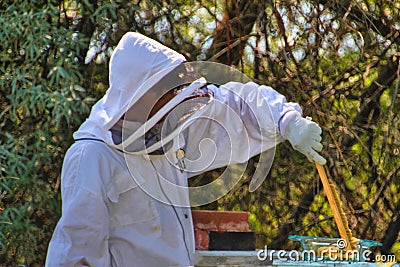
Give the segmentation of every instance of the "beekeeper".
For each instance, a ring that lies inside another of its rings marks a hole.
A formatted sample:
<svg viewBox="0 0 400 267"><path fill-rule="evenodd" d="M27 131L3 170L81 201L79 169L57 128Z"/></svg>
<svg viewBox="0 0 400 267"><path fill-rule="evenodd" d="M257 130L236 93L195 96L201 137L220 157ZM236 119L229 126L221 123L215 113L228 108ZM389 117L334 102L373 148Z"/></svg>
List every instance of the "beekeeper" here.
<svg viewBox="0 0 400 267"><path fill-rule="evenodd" d="M114 51L110 63L110 86L104 97L94 105L90 115L74 135L75 142L66 153L62 170L62 214L49 245L46 263L47 267L66 266L102 266L137 267L188 266L194 264L194 235L190 207L211 202L228 191L220 184L229 185L238 182L230 180L231 174L221 175L224 182L195 188L188 187L188 178L209 170L233 164L243 164L255 155L273 150L278 143L287 140L310 160L325 165L325 159L317 153L322 150L320 126L303 116L299 104L286 102L286 98L268 86L260 86L252 82L231 81L222 85L211 80L224 76L218 73L220 66L186 62L183 56L159 43L140 34L131 32L125 34Z"/></svg>

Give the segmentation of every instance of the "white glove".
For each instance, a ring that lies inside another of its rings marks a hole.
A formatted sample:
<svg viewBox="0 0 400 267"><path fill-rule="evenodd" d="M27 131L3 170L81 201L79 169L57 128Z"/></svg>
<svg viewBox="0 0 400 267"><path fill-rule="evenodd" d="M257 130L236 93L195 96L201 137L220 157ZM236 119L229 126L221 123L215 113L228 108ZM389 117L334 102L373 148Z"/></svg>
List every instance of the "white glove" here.
<svg viewBox="0 0 400 267"><path fill-rule="evenodd" d="M310 161L314 161L322 165L326 164L326 161L320 154L316 153L321 151L323 147L320 141L322 139L321 135L322 131L319 125L309 119L304 118L298 113L290 117L287 122L282 136L289 141L294 149L297 150L306 156Z"/></svg>

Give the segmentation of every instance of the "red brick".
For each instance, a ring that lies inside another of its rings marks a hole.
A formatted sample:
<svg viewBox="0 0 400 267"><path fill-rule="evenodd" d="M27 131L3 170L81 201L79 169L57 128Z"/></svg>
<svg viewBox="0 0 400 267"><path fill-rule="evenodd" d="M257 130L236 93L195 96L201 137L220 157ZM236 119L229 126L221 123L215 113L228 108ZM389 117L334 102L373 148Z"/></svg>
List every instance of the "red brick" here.
<svg viewBox="0 0 400 267"><path fill-rule="evenodd" d="M204 230L196 229L194 230L195 238L195 249L198 250L208 250L209 246L209 236L208 231Z"/></svg>
<svg viewBox="0 0 400 267"><path fill-rule="evenodd" d="M197 210L192 211L193 218L194 228L203 230L225 232L249 232L248 216L247 212L218 211Z"/></svg>

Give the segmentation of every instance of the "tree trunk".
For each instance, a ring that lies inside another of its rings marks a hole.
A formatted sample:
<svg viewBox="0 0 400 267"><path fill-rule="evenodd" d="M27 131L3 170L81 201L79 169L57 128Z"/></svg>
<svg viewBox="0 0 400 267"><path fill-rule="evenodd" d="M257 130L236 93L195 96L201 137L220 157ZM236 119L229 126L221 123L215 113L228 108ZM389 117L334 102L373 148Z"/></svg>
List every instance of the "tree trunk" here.
<svg viewBox="0 0 400 267"><path fill-rule="evenodd" d="M382 245L381 251L383 255L388 255L394 243L395 243L399 236L400 230L400 201L399 201L396 207L393 217L392 221L390 222L388 227L385 233L384 237L382 241L383 247Z"/></svg>
<svg viewBox="0 0 400 267"><path fill-rule="evenodd" d="M213 35L213 42L207 54L207 58L229 65L236 65L241 61L248 36L250 34L260 12L264 12L262 7L263 5L257 1L253 0L249 1L239 0L225 0L225 12L221 21L219 21Z"/></svg>

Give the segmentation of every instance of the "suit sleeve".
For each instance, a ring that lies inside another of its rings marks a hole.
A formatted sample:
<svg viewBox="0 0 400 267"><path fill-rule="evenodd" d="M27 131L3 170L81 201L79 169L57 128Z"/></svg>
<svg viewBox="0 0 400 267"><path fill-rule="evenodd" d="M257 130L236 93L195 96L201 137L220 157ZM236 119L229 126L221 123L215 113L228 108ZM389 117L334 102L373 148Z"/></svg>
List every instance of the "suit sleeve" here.
<svg viewBox="0 0 400 267"><path fill-rule="evenodd" d="M213 93L214 97L200 117L195 119L191 126L187 128L186 163L189 177L206 171L236 163L243 163L259 153L272 149L278 144L284 140L281 133L285 130L285 123L292 115L302 113L300 106L295 103L287 102L285 97L269 86L260 86L254 83L243 84L236 82L231 82L219 87L209 86Z"/></svg>
<svg viewBox="0 0 400 267"><path fill-rule="evenodd" d="M104 200L104 195L100 177L106 173L106 170L102 169L97 159L96 155L89 155L86 145L79 145L71 148L66 155L64 162L62 174L62 215L56 227L49 245L46 261L46 266L52 267L63 266L110 266L110 259L107 242L109 227L109 216L107 206Z"/></svg>

